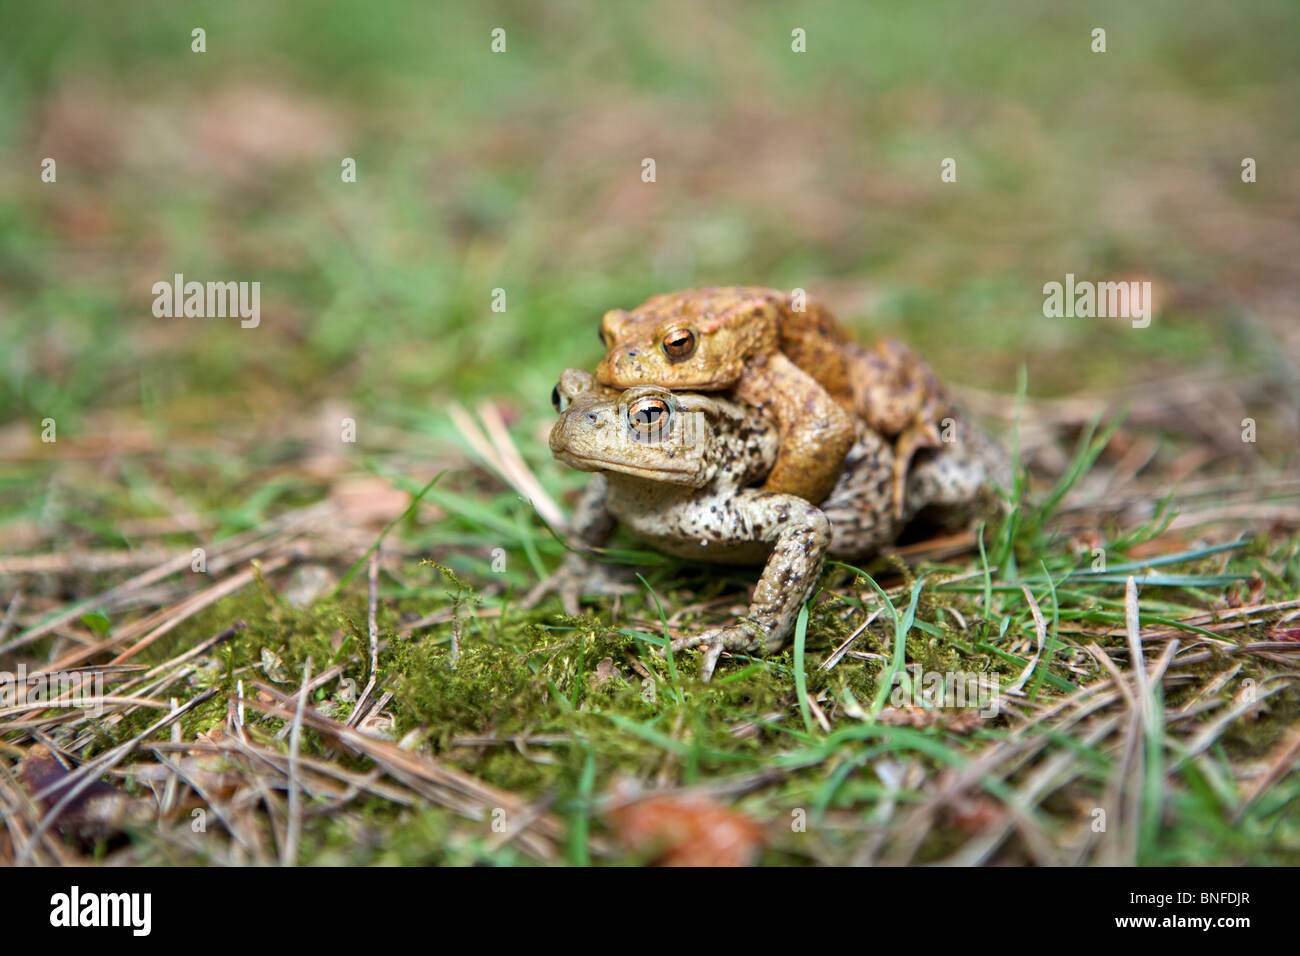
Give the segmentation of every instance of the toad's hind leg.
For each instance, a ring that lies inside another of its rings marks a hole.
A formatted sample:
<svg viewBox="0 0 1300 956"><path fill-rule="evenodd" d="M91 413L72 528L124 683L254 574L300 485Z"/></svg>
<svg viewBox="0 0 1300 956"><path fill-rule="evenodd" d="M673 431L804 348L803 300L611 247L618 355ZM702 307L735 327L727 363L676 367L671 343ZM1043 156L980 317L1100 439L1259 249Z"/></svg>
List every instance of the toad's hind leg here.
<svg viewBox="0 0 1300 956"><path fill-rule="evenodd" d="M901 519L905 512L908 472L914 455L922 449L939 448L941 444L941 435L935 422L920 418L899 434L895 442L892 481L892 502L894 517Z"/></svg>
<svg viewBox="0 0 1300 956"><path fill-rule="evenodd" d="M886 338L869 348L854 348L851 377L856 412L871 428L894 440L893 508L896 518L904 513L907 474L914 454L923 449L941 447L940 424L947 411L949 401L932 370L904 345L896 340Z"/></svg>

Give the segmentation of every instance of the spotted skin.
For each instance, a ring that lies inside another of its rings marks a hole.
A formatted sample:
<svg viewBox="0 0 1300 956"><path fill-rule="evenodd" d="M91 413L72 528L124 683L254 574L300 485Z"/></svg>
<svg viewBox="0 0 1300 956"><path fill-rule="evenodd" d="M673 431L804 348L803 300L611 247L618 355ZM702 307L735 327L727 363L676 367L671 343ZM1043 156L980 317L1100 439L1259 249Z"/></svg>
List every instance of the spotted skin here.
<svg viewBox="0 0 1300 956"><path fill-rule="evenodd" d="M736 623L675 640L674 650L705 646L703 673L710 675L722 651L773 652L786 644L800 608L812 592L828 555L848 560L859 559L893 540L908 520L925 507L959 511L977 504L997 466L996 445L975 439L975 429L961 424L952 444L918 457L909 477L903 515L893 509L894 452L890 443L860 421L840 478L819 508L801 497L750 487L762 479L777 456L779 435L770 420L755 409L710 396L645 387L619 391L602 386L582 371L566 370L556 391L563 408L549 438L553 455L576 469L596 472L574 515L573 537L586 548L600 548L618 523L663 552L699 561L764 566L746 614ZM595 566L586 555L576 552L524 602L529 605L556 590L572 614ZM673 407L665 428L650 441L632 438L629 411L644 399L671 401Z"/></svg>
<svg viewBox="0 0 1300 956"><path fill-rule="evenodd" d="M787 295L777 290L735 287L708 287L654 297L632 311L612 310L602 318L601 337L608 351L596 370L601 383L621 388L655 385L682 391L726 392L727 396L761 409L774 421L780 436L780 450L764 482L764 490L794 494L817 503L834 487L844 456L853 442L852 397L846 361L836 348L850 339L827 312L815 305L810 313L795 312ZM685 330L693 344L688 353L676 357L667 351L667 337Z"/></svg>
<svg viewBox="0 0 1300 956"><path fill-rule="evenodd" d="M761 409L776 422L782 445L764 484L766 490L793 493L818 504L829 493L842 469L844 458L855 439L854 416L894 442L893 507L901 519L908 466L916 452L940 445L939 425L949 412L949 400L931 369L902 343L888 337L867 348L855 342L824 305L811 298L799 303L783 291L750 287L701 287L653 297L632 311L613 309L602 318L601 339L608 349L595 374L604 385L624 388L651 384L682 391L724 391L730 397ZM676 355L669 344L683 334L692 345Z"/></svg>

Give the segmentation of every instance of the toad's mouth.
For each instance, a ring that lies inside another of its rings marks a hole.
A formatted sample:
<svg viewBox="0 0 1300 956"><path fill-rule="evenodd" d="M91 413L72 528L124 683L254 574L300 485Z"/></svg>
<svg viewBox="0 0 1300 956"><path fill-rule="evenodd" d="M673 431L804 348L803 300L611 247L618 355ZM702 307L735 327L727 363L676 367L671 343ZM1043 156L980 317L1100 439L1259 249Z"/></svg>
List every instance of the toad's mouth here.
<svg viewBox="0 0 1300 956"><path fill-rule="evenodd" d="M669 375L673 375L669 386L675 391L699 391L703 392L724 391L735 386L739 375L710 371L697 371L693 375L690 370L677 367L668 372L656 366L617 364L601 377L602 382L608 379L613 387L624 388L646 387L660 384Z"/></svg>
<svg viewBox="0 0 1300 956"><path fill-rule="evenodd" d="M567 449L554 451L555 456L573 467L583 470L596 471L609 470L640 477L662 476L667 480L672 481L674 477L691 480L698 476L698 469L689 467L671 467L664 465L647 466L594 455L576 453Z"/></svg>

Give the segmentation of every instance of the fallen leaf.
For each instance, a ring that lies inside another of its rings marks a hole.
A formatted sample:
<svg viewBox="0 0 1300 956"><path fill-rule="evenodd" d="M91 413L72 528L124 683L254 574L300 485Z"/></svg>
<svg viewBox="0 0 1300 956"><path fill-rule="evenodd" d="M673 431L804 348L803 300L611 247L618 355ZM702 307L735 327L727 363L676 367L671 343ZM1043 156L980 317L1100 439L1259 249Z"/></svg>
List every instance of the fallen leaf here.
<svg viewBox="0 0 1300 956"><path fill-rule="evenodd" d="M388 479L370 475L349 475L336 480L330 490L330 500L339 510L341 523L371 527L382 527L402 515L411 504L412 494L396 487ZM440 511L424 505L424 511L432 515L441 515Z"/></svg>
<svg viewBox="0 0 1300 956"><path fill-rule="evenodd" d="M1248 597L1249 603L1253 605L1262 603L1265 592L1265 582L1261 575L1256 571L1249 580L1248 585Z"/></svg>
<svg viewBox="0 0 1300 956"><path fill-rule="evenodd" d="M616 672L612 658L607 657L600 660L597 664L594 672L588 676L589 685L593 690L597 689L609 681L615 676Z"/></svg>
<svg viewBox="0 0 1300 956"><path fill-rule="evenodd" d="M647 855L654 865L731 867L752 865L764 842L764 830L757 822L735 810L710 798L696 795L676 794L646 797L618 807L609 813L619 842L627 851L640 855Z"/></svg>
<svg viewBox="0 0 1300 956"><path fill-rule="evenodd" d="M999 803L988 796L977 795L960 798L948 808L947 815L949 822L961 832L970 835L978 834L1000 821L1005 812Z"/></svg>
<svg viewBox="0 0 1300 956"><path fill-rule="evenodd" d="M60 831L75 838L85 847L120 833L130 824L143 822L152 818L152 810L146 801L131 796L103 781L96 778L59 811L53 823ZM31 797L52 787L48 794L35 802L42 813L47 812L62 800L75 783L70 779L74 770L66 767L43 745L34 745L15 769Z"/></svg>
<svg viewBox="0 0 1300 956"><path fill-rule="evenodd" d="M938 726L955 733L967 733L983 725L985 720L975 708L926 709L912 704L902 707L890 707L882 709L877 716L878 722L890 726L901 726L917 728L924 728Z"/></svg>
<svg viewBox="0 0 1300 956"><path fill-rule="evenodd" d="M261 668L268 678L277 683L288 683L292 679L288 669L279 655L268 648L262 647L261 652Z"/></svg>

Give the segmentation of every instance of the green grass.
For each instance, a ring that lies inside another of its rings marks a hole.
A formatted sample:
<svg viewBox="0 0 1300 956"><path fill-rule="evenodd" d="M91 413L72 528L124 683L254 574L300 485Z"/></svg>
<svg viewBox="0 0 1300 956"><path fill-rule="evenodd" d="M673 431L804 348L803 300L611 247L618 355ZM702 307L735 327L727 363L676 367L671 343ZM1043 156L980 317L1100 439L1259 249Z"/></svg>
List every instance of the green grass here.
<svg viewBox="0 0 1300 956"><path fill-rule="evenodd" d="M886 609L893 626L863 635L857 646L889 655L883 667L844 662L828 676L817 667L847 630L832 608L850 608L845 586L862 571L832 568L823 586L830 600L814 608L792 649L766 659L724 661L713 684L698 682L694 654L675 660L654 654L663 639L636 628L610 627L600 616L556 621L554 605L531 613L514 610L510 598L534 578L525 564L511 560L506 598L482 596L482 609L502 609L501 618L466 616L461 659L449 664L447 627L395 638L399 620L448 606L436 568L402 568L402 584L382 578L378 625L389 641L379 671L395 696L396 737L417 730L425 747L497 786L547 800L570 821L569 862L589 861L586 836L595 825L593 795L605 792L620 776L656 774L668 768L679 783L717 785L772 769L783 771L778 783L742 797L738 806L761 820L788 820L792 808L810 809L816 849L778 835L764 858L770 862L849 862L861 838L838 814L871 815L884 794L869 771L879 759L911 759L928 766L962 768L1002 732L995 724L970 735L874 723L904 662L940 672L981 671L1007 685L1029 661L1009 649L1017 636L1033 633L1030 612L1018 588L996 589L993 609L983 605L984 590L936 587L931 574L899 590ZM1160 763L1178 764L1178 742L1157 735L1149 739L1141 862L1283 863L1300 859L1300 828L1290 812L1296 793L1290 777L1233 823L1241 798L1230 783L1225 793L1207 789L1200 763L1186 764L1167 785ZM213 678L223 692L185 720L186 738L225 724L224 694L234 692L236 679L260 679L261 648L273 648L293 676L311 656L317 669L365 657L364 595L354 586L308 611L295 611L273 590L262 586L218 604L141 655L140 663L161 662L237 617L250 625L216 656ZM488 851L474 841L479 828L430 808L408 811L375 799L362 815L375 840L354 841L355 820L323 818L306 830L306 852L319 862L523 862L513 848ZM1187 589L1209 587L1223 575L1193 569L1221 559L1234 576L1247 576L1280 554L1260 540L1231 550L1198 548L1159 561L1188 570L1166 598L1143 598L1144 620L1152 607L1174 615L1197 607ZM661 611L696 599L707 580L689 567L673 565L647 574L645 590L624 599L621 620L658 621ZM1218 760L1241 760L1264 752L1294 720L1300 697L1286 690L1265 718L1225 738ZM1108 755L1060 733L1046 743L1050 753L1079 750L1078 793L1099 792L1113 767ZM1077 682L1063 667L1066 646L1049 643L1031 687L1048 696L1071 691ZM1122 602L1122 584L1082 570L1066 608ZM834 732L825 735L810 718L800 719L805 690L835 714ZM100 752L138 732L151 719L143 714L109 731L89 753ZM1051 832L1068 822L1058 807L1026 807ZM534 523L534 544L551 564L561 557L553 538ZM497 494L475 504L504 518L514 506L509 495ZM1123 616L1097 610L1061 624L1068 635L1074 623L1120 622ZM555 742L520 752L507 743L517 735L547 735ZM589 680L602 657L615 660L618 674L598 687ZM1014 800L1013 783L991 778L984 784L993 800ZM250 726L257 739L271 740L281 722L269 720ZM735 738L728 727L757 719L758 736ZM327 743L308 732L303 752L327 756ZM475 749L457 740L481 736L497 737L501 745ZM921 860L945 851L938 832L922 848ZM853 700L873 702L860 719L846 717ZM1072 558L1047 546L1043 563L1064 564ZM960 609L969 626L959 631L944 606ZM632 659L649 670L649 685L629 670ZM1250 662L1239 677L1260 677L1268 670ZM140 852L168 854L143 835ZM318 704L333 700L333 687L317 692ZM363 662L346 671L362 684ZM209 686L200 679L185 694ZM1254 844L1245 835L1269 833Z"/></svg>

